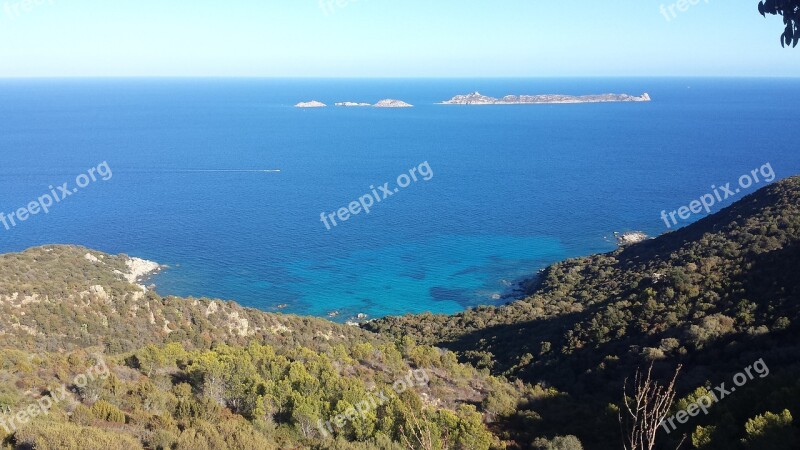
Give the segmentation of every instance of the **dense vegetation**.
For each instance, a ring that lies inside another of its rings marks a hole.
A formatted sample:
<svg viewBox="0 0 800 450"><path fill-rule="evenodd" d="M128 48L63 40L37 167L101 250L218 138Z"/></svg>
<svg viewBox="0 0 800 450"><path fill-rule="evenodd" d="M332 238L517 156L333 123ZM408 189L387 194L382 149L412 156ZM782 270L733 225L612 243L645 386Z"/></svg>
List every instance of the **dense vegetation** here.
<svg viewBox="0 0 800 450"><path fill-rule="evenodd" d="M128 257L108 255L78 247L51 246L0 256L0 417L8 430L0 426L0 436L8 447L46 449L103 449L110 448L201 449L306 448L327 449L408 448L445 448L484 449L501 445L488 426L500 412L495 404L513 403L527 391L457 361L454 353L416 344L409 338L395 340L319 319L265 313L218 300L163 298L123 279ZM65 384L70 394L43 414L19 427L11 427L9 419L45 398L54 386ZM107 365L109 377L95 379L89 387L78 386L72 381L100 361ZM319 426L382 394L387 398L337 425Z"/></svg>
<svg viewBox="0 0 800 450"><path fill-rule="evenodd" d="M755 378L699 416L659 436L659 448L672 448L686 435L685 449L797 449L800 390L800 275L800 177L771 185L717 214L678 231L607 254L570 260L554 265L529 284L530 297L501 307L480 307L453 316L421 315L381 319L358 329L317 319L265 313L218 300L162 297L124 279L127 258L69 246L51 246L0 256L0 438L4 447L23 449L442 449L467 450L510 449L622 449L618 420L624 383L638 368L652 364L656 375L665 380L681 365L675 414L762 357L770 375ZM9 420L53 398L54 392L64 393L45 413L11 426ZM76 382L101 365L106 376Z"/></svg>

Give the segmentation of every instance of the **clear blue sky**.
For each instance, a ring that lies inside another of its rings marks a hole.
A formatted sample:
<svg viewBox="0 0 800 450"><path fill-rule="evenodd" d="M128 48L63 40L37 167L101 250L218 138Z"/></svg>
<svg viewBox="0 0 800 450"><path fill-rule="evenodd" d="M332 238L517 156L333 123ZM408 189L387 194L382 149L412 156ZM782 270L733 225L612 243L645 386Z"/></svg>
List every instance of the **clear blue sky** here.
<svg viewBox="0 0 800 450"><path fill-rule="evenodd" d="M761 18L757 11L757 0L703 0L667 20L659 9L674 2L649 0L579 0L574 2L531 0L337 0L257 0L36 0L28 12L23 9L21 0L0 0L0 77L53 76L223 76L314 77L482 77L694 75L793 76L800 74L800 50L783 50L778 43L782 27L780 17Z"/></svg>

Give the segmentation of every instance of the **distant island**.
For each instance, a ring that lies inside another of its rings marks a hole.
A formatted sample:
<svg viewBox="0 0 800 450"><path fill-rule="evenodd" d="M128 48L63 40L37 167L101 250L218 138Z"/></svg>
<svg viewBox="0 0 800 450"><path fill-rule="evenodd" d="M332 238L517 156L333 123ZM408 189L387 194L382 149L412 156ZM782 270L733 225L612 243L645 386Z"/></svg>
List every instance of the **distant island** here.
<svg viewBox="0 0 800 450"><path fill-rule="evenodd" d="M390 99L386 99L380 101L373 106L377 108L409 108L414 106L408 103L398 100Z"/></svg>
<svg viewBox="0 0 800 450"><path fill-rule="evenodd" d="M595 103L618 102L647 102L651 101L649 94L645 93L641 96L633 96L626 94L608 94L576 96L554 94L538 95L509 95L499 99L483 95L478 92L471 93L473 94L458 95L449 100L439 103L450 105L454 104L467 105L498 105L521 104L554 104L577 103Z"/></svg>
<svg viewBox="0 0 800 450"><path fill-rule="evenodd" d="M375 104L351 102L339 102L335 103L335 106L340 107L364 107L387 108L410 108L414 106L403 101L392 99L384 99ZM324 103L315 100L313 101L296 103L295 108L321 108L329 106Z"/></svg>
<svg viewBox="0 0 800 450"><path fill-rule="evenodd" d="M300 108L318 108L327 107L327 105L321 102L313 100L314 101L306 102L301 102L295 105L295 107Z"/></svg>
<svg viewBox="0 0 800 450"><path fill-rule="evenodd" d="M588 103L631 102L648 102L652 100L649 94L645 93L640 96L633 96L626 94L607 94L576 96L555 94L535 95L508 95L501 98L497 98L483 95L478 92L464 95L457 95L450 99L438 104L451 105L502 105L525 104L565 104ZM373 104L362 102L336 102L335 107L364 107L387 108L410 108L414 106L401 100L391 99L385 99ZM295 104L296 108L323 108L329 105L313 100L308 102L302 102Z"/></svg>

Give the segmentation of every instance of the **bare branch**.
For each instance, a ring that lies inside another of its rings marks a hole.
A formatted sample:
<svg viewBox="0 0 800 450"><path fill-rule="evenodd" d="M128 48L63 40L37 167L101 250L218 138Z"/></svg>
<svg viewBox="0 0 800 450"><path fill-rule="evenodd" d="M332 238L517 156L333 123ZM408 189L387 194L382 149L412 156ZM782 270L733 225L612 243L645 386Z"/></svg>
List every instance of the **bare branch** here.
<svg viewBox="0 0 800 450"><path fill-rule="evenodd" d="M654 450L656 443L656 439L661 422L665 419L671 407L675 397L675 385L682 366L678 366L671 381L666 386L662 386L652 378L653 363L652 362L645 375L637 368L634 378L632 395L628 395L628 379L626 379L623 389L623 404L627 414L626 418L620 411L619 419L623 437L623 450ZM686 437L685 435L678 448L682 445Z"/></svg>

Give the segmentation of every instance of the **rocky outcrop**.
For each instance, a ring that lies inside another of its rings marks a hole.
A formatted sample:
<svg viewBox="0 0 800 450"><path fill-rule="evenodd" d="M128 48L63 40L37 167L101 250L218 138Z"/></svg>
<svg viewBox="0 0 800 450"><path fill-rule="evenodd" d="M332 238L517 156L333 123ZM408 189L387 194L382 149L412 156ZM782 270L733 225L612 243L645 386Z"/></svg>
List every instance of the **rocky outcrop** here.
<svg viewBox="0 0 800 450"><path fill-rule="evenodd" d="M162 269L162 266L155 262L133 257L129 259L125 262L128 269L128 272L124 274L124 278L131 283L134 284L152 274Z"/></svg>
<svg viewBox="0 0 800 450"><path fill-rule="evenodd" d="M624 246L638 243L647 240L648 236L643 232L637 231L633 231L635 232L615 233L619 246Z"/></svg>

